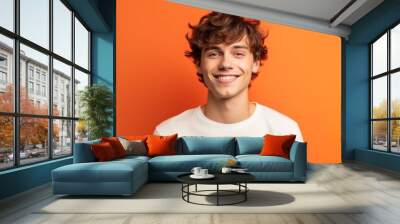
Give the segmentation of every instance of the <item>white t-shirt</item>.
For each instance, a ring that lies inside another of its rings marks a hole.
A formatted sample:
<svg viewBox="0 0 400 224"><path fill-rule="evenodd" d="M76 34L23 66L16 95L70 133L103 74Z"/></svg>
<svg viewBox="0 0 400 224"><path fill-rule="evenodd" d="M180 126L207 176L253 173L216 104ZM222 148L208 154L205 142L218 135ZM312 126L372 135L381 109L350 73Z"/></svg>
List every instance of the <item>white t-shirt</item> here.
<svg viewBox="0 0 400 224"><path fill-rule="evenodd" d="M185 111L160 123L155 129L154 134L159 135L170 135L178 133L178 137L185 136L197 136L220 137L226 136L233 137L245 136L256 137L261 137L267 134L276 135L281 135L296 134L296 141L303 142L303 138L298 125L295 121L283 114L266 106L256 103L256 107L254 113L248 118L239 122L227 124L214 121L206 117L199 106Z"/></svg>

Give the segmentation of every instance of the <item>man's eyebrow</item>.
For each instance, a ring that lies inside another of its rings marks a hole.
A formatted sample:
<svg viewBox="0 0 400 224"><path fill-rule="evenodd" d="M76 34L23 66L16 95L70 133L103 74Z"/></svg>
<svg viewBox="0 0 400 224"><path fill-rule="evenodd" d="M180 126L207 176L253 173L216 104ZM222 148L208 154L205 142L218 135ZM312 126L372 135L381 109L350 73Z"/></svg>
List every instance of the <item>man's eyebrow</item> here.
<svg viewBox="0 0 400 224"><path fill-rule="evenodd" d="M205 47L204 51L215 50L219 50L220 52L221 48L217 46L207 46L209 47ZM234 45L233 48L236 49L249 49L249 47L245 45L241 45L237 44L239 45Z"/></svg>
<svg viewBox="0 0 400 224"><path fill-rule="evenodd" d="M232 47L235 49L249 49L249 47L245 45L236 45Z"/></svg>
<svg viewBox="0 0 400 224"><path fill-rule="evenodd" d="M209 47L205 47L204 51L215 50L221 50L219 47L215 46L207 46Z"/></svg>

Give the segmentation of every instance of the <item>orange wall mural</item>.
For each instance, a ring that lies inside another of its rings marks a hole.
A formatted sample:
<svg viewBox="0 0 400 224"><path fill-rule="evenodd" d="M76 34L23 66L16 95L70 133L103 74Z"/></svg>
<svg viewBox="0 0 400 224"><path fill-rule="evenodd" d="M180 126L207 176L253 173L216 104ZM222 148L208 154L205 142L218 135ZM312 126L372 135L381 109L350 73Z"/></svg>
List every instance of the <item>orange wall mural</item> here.
<svg viewBox="0 0 400 224"><path fill-rule="evenodd" d="M116 44L117 48L116 63L116 119L117 135L139 135L152 133L156 125L162 121L185 110L206 103L207 89L197 79L194 66L190 60L184 57L184 53L189 47L184 37L189 30L188 23L197 24L199 18L210 11L159 0L149 1L117 1L117 25ZM297 121L308 144L308 161L312 163L341 163L341 41L339 37L276 24L265 21L261 27L269 33L266 43L269 51L269 58L265 62L258 77L254 80L250 89L250 100L266 105L283 113Z"/></svg>

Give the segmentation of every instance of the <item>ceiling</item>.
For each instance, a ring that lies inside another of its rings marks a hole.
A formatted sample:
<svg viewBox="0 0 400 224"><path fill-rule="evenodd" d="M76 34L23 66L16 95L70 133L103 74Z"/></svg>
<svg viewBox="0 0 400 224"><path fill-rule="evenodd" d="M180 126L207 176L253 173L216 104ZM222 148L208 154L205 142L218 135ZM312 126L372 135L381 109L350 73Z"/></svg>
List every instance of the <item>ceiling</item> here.
<svg viewBox="0 0 400 224"><path fill-rule="evenodd" d="M353 24L381 3L384 0L200 0L169 0L172 2L178 3L231 14L254 18L280 24L282 24L324 33L336 35L347 38L351 31L351 25Z"/></svg>
<svg viewBox="0 0 400 224"><path fill-rule="evenodd" d="M93 32L109 32L113 31L114 26L115 12L115 6L116 0L84 0L86 1L78 0L66 0L67 3L78 13L81 18L90 29Z"/></svg>

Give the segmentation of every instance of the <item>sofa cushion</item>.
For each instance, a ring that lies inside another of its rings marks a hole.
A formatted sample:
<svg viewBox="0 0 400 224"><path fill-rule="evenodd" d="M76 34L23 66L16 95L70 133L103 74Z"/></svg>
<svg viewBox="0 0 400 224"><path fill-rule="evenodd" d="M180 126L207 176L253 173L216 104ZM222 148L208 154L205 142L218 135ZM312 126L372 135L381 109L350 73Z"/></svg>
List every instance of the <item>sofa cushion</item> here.
<svg viewBox="0 0 400 224"><path fill-rule="evenodd" d="M126 152L126 155L139 155L143 156L147 155L147 147L146 149L145 141L141 140L128 140L124 138L120 137L118 137L120 141Z"/></svg>
<svg viewBox="0 0 400 224"><path fill-rule="evenodd" d="M239 166L243 168L247 168L249 172L292 172L293 170L293 163L289 160L282 157L274 156L270 156L250 155L240 155L236 156L237 161L238 159Z"/></svg>
<svg viewBox="0 0 400 224"><path fill-rule="evenodd" d="M91 145L91 149L96 159L96 161L101 161L99 162L105 161L109 161L118 158L111 144L107 142L103 142L98 144L93 144Z"/></svg>
<svg viewBox="0 0 400 224"><path fill-rule="evenodd" d="M193 167L202 167L208 169L212 172L218 171L226 164L229 159L236 159L230 155L224 155L206 154L204 155L184 155L164 156L154 157L149 160L149 170L153 172L156 171L160 171L167 172L171 171L178 172L190 172Z"/></svg>
<svg viewBox="0 0 400 224"><path fill-rule="evenodd" d="M138 140L145 141L148 136L149 135L129 135L125 136L119 136L119 137L129 140Z"/></svg>
<svg viewBox="0 0 400 224"><path fill-rule="evenodd" d="M191 155L206 154L216 154L235 155L235 139L232 137L214 137L192 136L185 136L180 139L177 148L177 154Z"/></svg>
<svg viewBox="0 0 400 224"><path fill-rule="evenodd" d="M260 155L265 156L280 156L289 159L290 149L294 141L295 141L296 135L280 135L282 136L270 135L268 134L264 136L264 144L262 149L261 150Z"/></svg>
<svg viewBox="0 0 400 224"><path fill-rule="evenodd" d="M147 161L151 158L147 156L129 155L131 156L126 156L126 157L115 160L112 161L115 162L125 162L129 163L129 162L137 160L140 161L145 162L149 162Z"/></svg>
<svg viewBox="0 0 400 224"><path fill-rule="evenodd" d="M149 135L146 139L146 144L148 148L148 156L155 157L153 156L171 155L175 155L176 153L176 146L177 134L174 134L169 136Z"/></svg>
<svg viewBox="0 0 400 224"><path fill-rule="evenodd" d="M100 139L102 142L106 142L110 143L114 151L117 158L121 158L125 156L126 156L126 152L123 146L119 140L118 137L104 137Z"/></svg>
<svg viewBox="0 0 400 224"><path fill-rule="evenodd" d="M132 181L132 176L134 172L138 172L142 170L144 166L147 166L146 162L139 160L131 159L129 162L125 160L117 160L105 162L80 163L72 164L60 167L52 171L53 181L64 182L127 182ZM142 174L147 176L147 172Z"/></svg>
<svg viewBox="0 0 400 224"><path fill-rule="evenodd" d="M236 155L251 154L259 154L263 146L264 142L263 137L236 137Z"/></svg>

